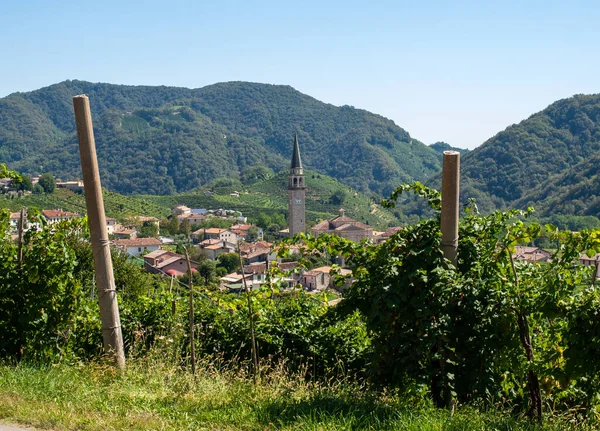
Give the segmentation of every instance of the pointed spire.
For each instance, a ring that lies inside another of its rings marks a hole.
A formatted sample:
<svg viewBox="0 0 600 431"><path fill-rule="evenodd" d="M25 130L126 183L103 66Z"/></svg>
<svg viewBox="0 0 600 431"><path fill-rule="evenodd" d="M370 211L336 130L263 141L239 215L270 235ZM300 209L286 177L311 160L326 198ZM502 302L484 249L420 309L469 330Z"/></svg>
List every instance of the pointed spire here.
<svg viewBox="0 0 600 431"><path fill-rule="evenodd" d="M291 169L299 168L302 169L302 165L301 160L299 148L297 133L296 132L295 136L293 153L291 165Z"/></svg>

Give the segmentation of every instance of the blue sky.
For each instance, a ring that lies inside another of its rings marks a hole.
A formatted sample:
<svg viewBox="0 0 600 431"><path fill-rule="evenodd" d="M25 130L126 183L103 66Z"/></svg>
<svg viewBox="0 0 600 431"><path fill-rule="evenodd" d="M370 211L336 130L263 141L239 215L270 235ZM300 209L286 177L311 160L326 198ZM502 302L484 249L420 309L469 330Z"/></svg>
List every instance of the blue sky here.
<svg viewBox="0 0 600 431"><path fill-rule="evenodd" d="M559 99L580 93L600 93L600 2L591 1L410 1L226 1L116 1L4 0L0 9L0 97L18 91L29 91L68 79L125 84L164 85L199 87L218 82L235 80L287 84L322 101L338 105L349 104L389 117L414 137L428 144L441 140L456 146L473 148L506 127L527 117Z"/></svg>

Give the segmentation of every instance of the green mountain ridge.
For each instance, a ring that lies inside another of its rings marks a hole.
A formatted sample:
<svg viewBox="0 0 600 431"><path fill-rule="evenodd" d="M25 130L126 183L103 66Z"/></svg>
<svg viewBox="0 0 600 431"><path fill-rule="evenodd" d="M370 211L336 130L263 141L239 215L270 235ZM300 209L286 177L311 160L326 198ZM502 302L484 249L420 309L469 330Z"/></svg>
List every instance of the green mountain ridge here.
<svg viewBox="0 0 600 431"><path fill-rule="evenodd" d="M329 175L362 192L385 195L402 182L425 179L440 170L439 156L434 150L414 139L392 121L366 111L346 106L338 107L323 103L286 86L238 82L220 83L197 89L99 84L80 81L66 81L36 91L12 94L0 100L0 160L11 168L30 175L48 172L64 178L81 177L72 104L73 95L88 93L92 110L98 156L103 183L108 189L127 194L141 193L166 195L191 190L220 177L236 177L247 167L263 165L278 171L287 169L291 152L291 140L294 133L298 133L305 167Z"/></svg>
<svg viewBox="0 0 600 431"><path fill-rule="evenodd" d="M542 215L555 214L592 215L597 216L599 206L591 200L591 196L600 194L600 189L594 177L598 173L592 161L598 159L600 148L600 95L578 95L560 100L517 124L510 126L487 141L481 146L464 155L461 162L462 198L476 197L481 210L487 211L499 208L535 206ZM579 199L577 189L586 188L582 203L572 203Z"/></svg>

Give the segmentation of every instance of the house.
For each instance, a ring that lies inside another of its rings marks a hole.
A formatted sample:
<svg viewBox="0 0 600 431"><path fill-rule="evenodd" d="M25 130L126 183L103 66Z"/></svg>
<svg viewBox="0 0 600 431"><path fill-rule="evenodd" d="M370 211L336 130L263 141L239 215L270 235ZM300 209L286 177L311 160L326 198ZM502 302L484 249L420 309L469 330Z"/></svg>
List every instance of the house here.
<svg viewBox="0 0 600 431"><path fill-rule="evenodd" d="M186 214L182 214L177 216L178 219L180 223L186 220L191 224L189 225L198 225L208 220L210 218L205 215L201 214L187 213Z"/></svg>
<svg viewBox="0 0 600 431"><path fill-rule="evenodd" d="M219 239L230 244L237 246L237 245L239 241L239 235L229 230L224 230L226 231L221 232L219 236Z"/></svg>
<svg viewBox="0 0 600 431"><path fill-rule="evenodd" d="M258 236L259 238L263 238L263 230L251 224L239 224L239 223L231 226L229 229L231 232L237 234L240 239L245 239L248 235L249 230L252 228L257 228L258 232Z"/></svg>
<svg viewBox="0 0 600 431"><path fill-rule="evenodd" d="M201 241L201 239L216 239L227 242L236 246L239 240L239 235L226 229L212 228L201 228L191 233L192 240L197 243Z"/></svg>
<svg viewBox="0 0 600 431"><path fill-rule="evenodd" d="M187 260L184 256L170 251L158 249L144 256L144 267L147 272L164 274L178 277L188 272ZM190 266L193 271L197 271L198 263L190 260Z"/></svg>
<svg viewBox="0 0 600 431"><path fill-rule="evenodd" d="M208 259L215 260L217 259L219 255L226 253L230 253L235 252L235 246L219 240L216 244L209 245L201 248L206 252Z"/></svg>
<svg viewBox="0 0 600 431"><path fill-rule="evenodd" d="M13 180L10 178L0 178L0 193L4 193L10 190L12 190L12 186Z"/></svg>
<svg viewBox="0 0 600 431"><path fill-rule="evenodd" d="M217 238L209 238L202 240L199 244L199 245L202 249L203 248L207 246L214 245L221 243L221 240Z"/></svg>
<svg viewBox="0 0 600 431"><path fill-rule="evenodd" d="M600 254L595 254L597 255L590 257L586 255L588 254L582 254L579 259L579 263L587 267L588 266L595 266L598 261L600 261Z"/></svg>
<svg viewBox="0 0 600 431"><path fill-rule="evenodd" d="M68 212L61 209L57 209L55 210L42 210L42 214L46 219L49 224L57 223L63 220L67 220L75 218L81 218L81 214Z"/></svg>
<svg viewBox="0 0 600 431"><path fill-rule="evenodd" d="M303 287L310 291L320 291L330 287L334 287L334 276L331 274L332 270L332 266L324 266L308 270L303 272L300 278L300 281ZM352 275L352 271L348 269L337 268L339 275L347 277Z"/></svg>
<svg viewBox="0 0 600 431"><path fill-rule="evenodd" d="M311 228L310 232L313 236L317 237L322 234L334 234L352 241L355 242L359 242L364 239L373 239L373 229L369 226L345 216L343 208L339 210L340 214L339 216L329 220L324 220Z"/></svg>
<svg viewBox="0 0 600 431"><path fill-rule="evenodd" d="M268 281L268 268L266 263L254 263L256 264L245 265L243 269L225 276L221 278L221 289L228 290L233 293L238 293L244 290L244 278L246 287L253 289L257 289ZM289 288L293 287L297 284L298 280L297 274L289 274L280 277L273 281L283 282ZM278 263L279 270L285 273L293 270L299 263L296 262Z"/></svg>
<svg viewBox="0 0 600 431"><path fill-rule="evenodd" d="M391 236L402 230L402 227L391 227L389 228L388 228L384 231L373 231L373 238L374 242L380 243L384 242Z"/></svg>
<svg viewBox="0 0 600 431"><path fill-rule="evenodd" d="M145 251L150 251L150 252L158 250L162 242L154 238L136 238L134 239L121 239L113 241L113 245L121 249L131 256L138 256Z"/></svg>
<svg viewBox="0 0 600 431"><path fill-rule="evenodd" d="M252 243L245 243L240 246L240 252L245 264L250 264L259 262L263 262L276 260L276 254L271 248L273 244L263 241Z"/></svg>
<svg viewBox="0 0 600 431"><path fill-rule="evenodd" d="M184 205L179 205L174 208L173 207L172 214L175 216L177 216L185 214L191 214L191 209L188 207Z"/></svg>
<svg viewBox="0 0 600 431"><path fill-rule="evenodd" d="M235 233L231 231L226 229L216 228L208 228L204 229L201 229L192 233L192 237L196 236L198 239L200 236L200 232L202 232L204 236L204 240L210 239L223 241L233 245L233 246L237 246L239 240L239 236Z"/></svg>
<svg viewBox="0 0 600 431"><path fill-rule="evenodd" d="M517 245L515 251L513 254L513 258L530 262L548 262L553 254L538 247L521 246Z"/></svg>
<svg viewBox="0 0 600 431"><path fill-rule="evenodd" d="M118 239L133 239L137 238L137 231L134 229L121 227L120 229L113 232L114 237Z"/></svg>
<svg viewBox="0 0 600 431"><path fill-rule="evenodd" d="M9 218L9 232L12 234L18 234L18 230L20 221L20 212L11 212ZM32 222L28 220L27 216L27 212L25 212L24 215L23 232L26 232L31 229L41 230L40 224L37 222Z"/></svg>
<svg viewBox="0 0 600 431"><path fill-rule="evenodd" d="M579 259L579 263L587 267L591 266L595 266L598 265L596 271L596 279L600 279L600 254L596 254L596 255L592 257L588 257L587 254L582 254Z"/></svg>
<svg viewBox="0 0 600 431"><path fill-rule="evenodd" d="M12 212L11 211L9 220L10 226L10 232L15 233L18 231L20 219L20 212ZM26 222L24 222L24 230L25 230ZM26 215L26 213L24 217L25 217L24 221L26 220Z"/></svg>
<svg viewBox="0 0 600 431"><path fill-rule="evenodd" d="M73 181L64 181L66 182L58 181L56 183L56 187L59 188L63 188L76 192L84 192L84 184L82 180L77 180Z"/></svg>
<svg viewBox="0 0 600 431"><path fill-rule="evenodd" d="M204 239L220 239L221 232L222 233L226 231L226 229L216 228L206 228L203 230L204 234Z"/></svg>
<svg viewBox="0 0 600 431"><path fill-rule="evenodd" d="M111 235L115 233L115 231L121 230L122 226L119 224L117 219L115 218L106 217L106 221L107 231L109 235Z"/></svg>
<svg viewBox="0 0 600 431"><path fill-rule="evenodd" d="M199 243L199 247L205 251L208 258L212 260L216 260L219 255L226 253L231 253L236 251L236 245L219 239L209 239L204 240Z"/></svg>

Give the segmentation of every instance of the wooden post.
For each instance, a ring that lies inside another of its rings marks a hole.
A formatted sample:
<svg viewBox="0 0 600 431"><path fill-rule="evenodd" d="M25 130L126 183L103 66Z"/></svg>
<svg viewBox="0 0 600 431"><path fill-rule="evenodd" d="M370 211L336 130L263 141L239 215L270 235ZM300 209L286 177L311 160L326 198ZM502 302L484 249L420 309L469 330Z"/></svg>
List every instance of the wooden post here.
<svg viewBox="0 0 600 431"><path fill-rule="evenodd" d="M175 297L173 297L171 307L172 315L175 315L176 313L176 301ZM172 294L174 280L175 278L173 274L171 277L170 284L170 286L169 293Z"/></svg>
<svg viewBox="0 0 600 431"><path fill-rule="evenodd" d="M441 214L441 226L442 240L441 247L445 257L455 265L457 261L458 235L459 207L459 196L460 164L460 153L455 151L444 151L443 156L442 181Z"/></svg>
<svg viewBox="0 0 600 431"><path fill-rule="evenodd" d="M258 371L258 355L256 342L255 337L255 332L253 310L251 300L251 289L248 288L245 276L244 269L244 264L241 253L241 249L238 242L238 254L240 262L242 275L242 279L247 298L248 309L249 313L249 317L251 340L251 351L253 363L253 381L256 385L256 379Z"/></svg>
<svg viewBox="0 0 600 431"><path fill-rule="evenodd" d="M125 360L122 335L113 269L102 194L89 101L87 95L73 96L73 101L79 145L89 227L90 231L101 319L104 351L113 357L116 366L120 369L125 368Z"/></svg>
<svg viewBox="0 0 600 431"><path fill-rule="evenodd" d="M24 213L25 209L23 207L20 212L20 219L18 229L18 264L20 269L23 263L23 242L24 220L25 220Z"/></svg>
<svg viewBox="0 0 600 431"><path fill-rule="evenodd" d="M191 360L192 368L192 372L195 377L196 371L196 364L195 345L194 316L193 291L193 276L191 264L188 253L187 248L184 247L185 255L187 263L188 268L189 282L189 314L190 336Z"/></svg>

